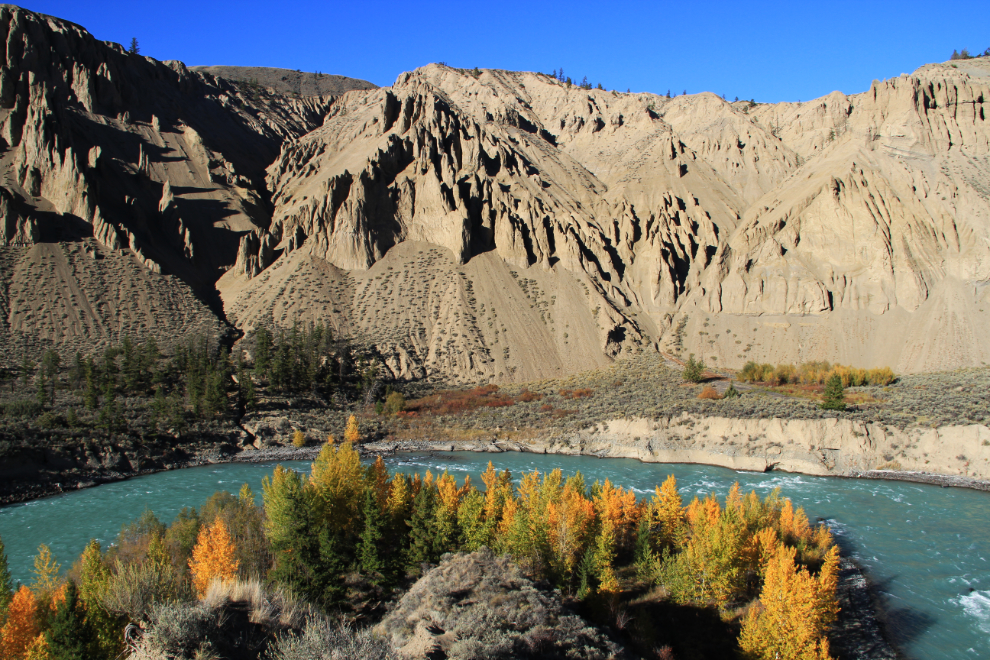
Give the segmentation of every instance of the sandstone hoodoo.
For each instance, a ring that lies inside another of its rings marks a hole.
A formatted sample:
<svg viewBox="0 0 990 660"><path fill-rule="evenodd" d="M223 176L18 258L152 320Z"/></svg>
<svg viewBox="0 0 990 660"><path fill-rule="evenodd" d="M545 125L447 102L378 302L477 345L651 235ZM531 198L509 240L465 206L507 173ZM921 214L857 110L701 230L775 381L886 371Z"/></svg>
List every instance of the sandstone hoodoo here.
<svg viewBox="0 0 990 660"><path fill-rule="evenodd" d="M709 93L672 97L580 88L539 73L456 69L436 63L402 75L388 89L337 76L234 67L188 67L132 54L64 21L4 5L0 18L5 43L0 71L0 131L5 142L0 210L3 220L3 344L100 345L125 333L146 334L170 325L179 308L194 310L200 323L243 329L313 320L372 341L395 378L434 377L452 382L521 381L589 369L643 348L697 353L716 366L737 368L750 359L775 362L821 359L906 373L980 365L990 357L990 313L984 285L990 278L990 135L984 106L990 90L990 60L983 58L928 65L849 97L839 92L805 103L728 102ZM127 259L146 271L128 292L112 292L113 260ZM23 283L42 277L78 303L58 310Z"/></svg>

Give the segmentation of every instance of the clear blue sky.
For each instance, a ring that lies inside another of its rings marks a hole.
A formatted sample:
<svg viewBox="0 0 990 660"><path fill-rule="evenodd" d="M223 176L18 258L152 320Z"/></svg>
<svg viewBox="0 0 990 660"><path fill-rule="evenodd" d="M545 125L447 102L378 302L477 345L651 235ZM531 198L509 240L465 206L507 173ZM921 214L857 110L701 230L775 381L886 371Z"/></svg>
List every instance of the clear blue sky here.
<svg viewBox="0 0 990 660"><path fill-rule="evenodd" d="M982 51L990 46L990 1L888 2L748 2L713 0L706 2L515 2L390 2L175 0L37 0L23 6L78 23L100 39L127 44L136 36L143 54L160 59L178 59L189 65L206 64L269 66L346 75L389 86L401 72L441 60L452 66L542 71L563 67L566 75L619 90L688 93L705 91L768 102L807 100L838 90L851 94L866 90L872 80L896 76L929 62L947 60L954 48Z"/></svg>

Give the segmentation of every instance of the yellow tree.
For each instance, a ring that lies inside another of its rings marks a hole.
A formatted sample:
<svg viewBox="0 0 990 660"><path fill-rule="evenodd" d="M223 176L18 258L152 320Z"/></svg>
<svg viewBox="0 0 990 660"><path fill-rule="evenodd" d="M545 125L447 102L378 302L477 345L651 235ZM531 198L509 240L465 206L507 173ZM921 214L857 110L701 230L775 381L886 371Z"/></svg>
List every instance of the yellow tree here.
<svg viewBox="0 0 990 660"><path fill-rule="evenodd" d="M548 522L550 537L550 570L557 576L559 584L569 584L584 550L590 530L595 518L594 504L578 489L573 481L568 480L561 493L559 500L551 502L548 506Z"/></svg>
<svg viewBox="0 0 990 660"><path fill-rule="evenodd" d="M390 492L390 475L381 456L378 456L370 468L368 468L367 481L374 491L376 496L376 500L380 509L385 510Z"/></svg>
<svg viewBox="0 0 990 660"><path fill-rule="evenodd" d="M23 584L13 597L8 610L7 620L0 632L0 658L7 660L18 660L23 658L34 640L39 636L40 632L37 620L37 602L33 593Z"/></svg>
<svg viewBox="0 0 990 660"><path fill-rule="evenodd" d="M351 443L345 443L338 448L332 441L328 441L321 450L313 464L310 483L320 501L323 515L333 533L351 530L360 518L365 484L365 468L361 465L359 456Z"/></svg>
<svg viewBox="0 0 990 660"><path fill-rule="evenodd" d="M225 524L221 518L217 517L212 525L201 529L189 563L194 588L200 597L204 596L211 582L216 579L226 583L236 578L240 562L236 558L236 548Z"/></svg>
<svg viewBox="0 0 990 660"><path fill-rule="evenodd" d="M351 415L348 420L344 435L344 442L347 443L356 444L360 442L361 438L358 423L355 416Z"/></svg>
<svg viewBox="0 0 990 660"><path fill-rule="evenodd" d="M48 600L57 589L60 582L59 574L60 566L56 561L49 547L42 543L39 548L34 560L34 571L35 577L32 588L38 600Z"/></svg>
<svg viewBox="0 0 990 660"><path fill-rule="evenodd" d="M838 564L838 550L835 546L830 550L817 577L811 576L806 569L800 568L795 563L796 548L780 545L766 567L759 606L752 608L744 620L739 641L741 649L749 656L758 660L825 660L830 658L828 640L825 633L829 624L835 620L838 610L835 594Z"/></svg>
<svg viewBox="0 0 990 660"><path fill-rule="evenodd" d="M681 544L684 534L685 514L681 497L677 489L676 479L673 475L669 475L662 485L657 487L650 507L653 519L659 529L657 536L658 544L662 547L675 547Z"/></svg>

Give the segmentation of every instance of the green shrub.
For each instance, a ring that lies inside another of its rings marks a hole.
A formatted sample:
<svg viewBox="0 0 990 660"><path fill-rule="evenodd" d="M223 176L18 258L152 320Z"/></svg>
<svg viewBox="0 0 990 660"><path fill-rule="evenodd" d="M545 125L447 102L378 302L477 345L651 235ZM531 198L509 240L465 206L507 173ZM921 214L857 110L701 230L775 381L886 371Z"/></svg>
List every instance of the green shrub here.
<svg viewBox="0 0 990 660"><path fill-rule="evenodd" d="M703 381L703 376L706 366L702 360L695 360L694 353L690 354L685 366L683 373L684 380L690 382L697 383Z"/></svg>
<svg viewBox="0 0 990 660"><path fill-rule="evenodd" d="M731 399L740 397L740 393L734 386L731 382L723 395L723 399Z"/></svg>
<svg viewBox="0 0 990 660"><path fill-rule="evenodd" d="M387 414L393 415L406 409L406 399L401 393L392 391L388 396L385 402L384 409Z"/></svg>

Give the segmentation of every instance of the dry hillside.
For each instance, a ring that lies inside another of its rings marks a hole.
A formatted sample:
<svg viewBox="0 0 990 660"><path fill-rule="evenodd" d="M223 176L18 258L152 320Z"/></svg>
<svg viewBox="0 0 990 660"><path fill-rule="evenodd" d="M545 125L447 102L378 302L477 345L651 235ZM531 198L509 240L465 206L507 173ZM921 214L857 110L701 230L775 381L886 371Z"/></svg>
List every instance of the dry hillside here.
<svg viewBox="0 0 990 660"><path fill-rule="evenodd" d="M46 251L9 246L3 254L0 330L19 342L37 327L50 342L99 342L127 327L112 300L137 295L142 322L169 335L187 329L173 310L184 295L241 329L315 319L372 340L396 377L432 376L461 382L531 380L592 368L639 349L684 350L731 369L750 359L772 362L824 359L863 366L889 365L900 373L939 370L990 362L990 313L984 285L990 280L990 127L984 115L990 88L990 58L932 64L849 97L837 92L807 103L728 103L709 93L673 98L582 89L541 74L428 66L402 75L388 88L353 89L339 96L291 96L124 52L65 22L5 5L0 14L0 134L3 138L0 208L6 246L47 245ZM43 256L75 251L118 255L148 269L146 280L165 283L114 293L107 259L91 259L100 276L84 279ZM64 278L88 303L63 312L23 294L15 302L13 261L24 274Z"/></svg>

